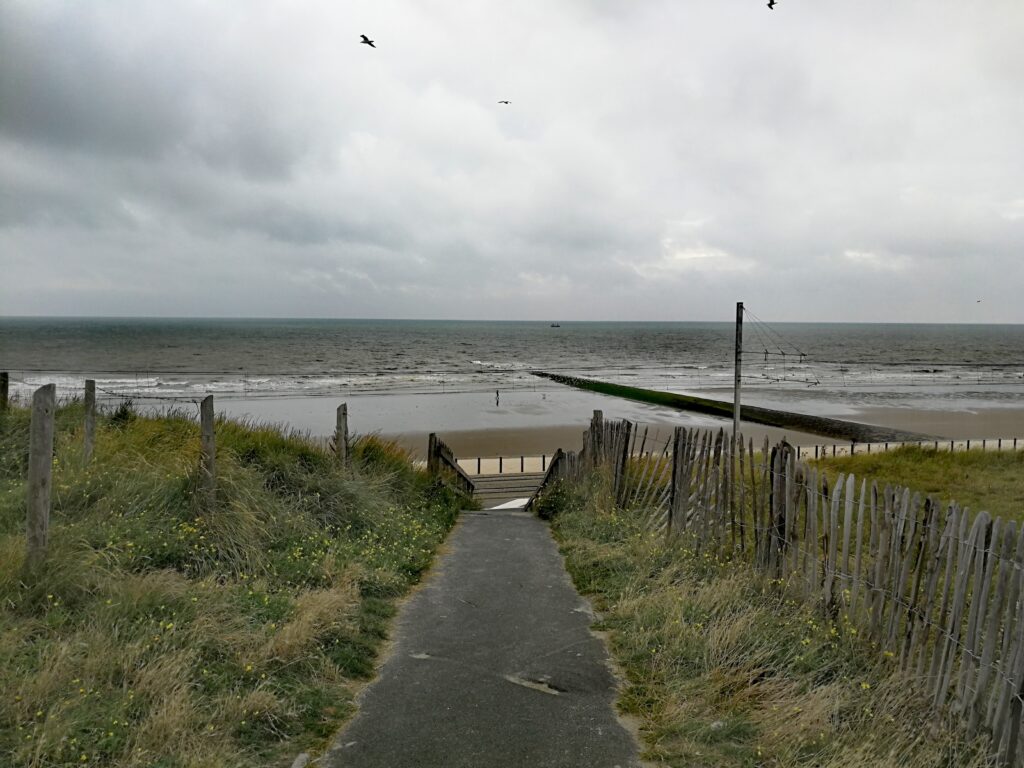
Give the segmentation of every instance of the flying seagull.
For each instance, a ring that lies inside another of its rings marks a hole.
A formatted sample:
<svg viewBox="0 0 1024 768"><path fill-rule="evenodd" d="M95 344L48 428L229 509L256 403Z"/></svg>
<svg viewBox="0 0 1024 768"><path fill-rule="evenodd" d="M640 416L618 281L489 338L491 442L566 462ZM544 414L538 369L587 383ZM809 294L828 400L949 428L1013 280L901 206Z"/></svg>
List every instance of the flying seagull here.
<svg viewBox="0 0 1024 768"><path fill-rule="evenodd" d="M512 103L508 100L499 100L498 103L501 104L509 105Z"/></svg>
<svg viewBox="0 0 1024 768"><path fill-rule="evenodd" d="M769 0L766 6L770 8L768 9L773 9L776 4L776 0Z"/></svg>
<svg viewBox="0 0 1024 768"><path fill-rule="evenodd" d="M365 44L371 47L375 48L374 41L369 39L364 33L361 37L361 44Z"/></svg>

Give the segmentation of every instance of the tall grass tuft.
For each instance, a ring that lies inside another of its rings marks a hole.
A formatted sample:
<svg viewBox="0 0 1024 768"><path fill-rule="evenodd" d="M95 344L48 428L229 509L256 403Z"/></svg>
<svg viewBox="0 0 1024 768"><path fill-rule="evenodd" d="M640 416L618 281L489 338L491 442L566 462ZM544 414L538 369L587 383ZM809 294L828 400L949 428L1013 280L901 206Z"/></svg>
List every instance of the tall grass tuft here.
<svg viewBox="0 0 1024 768"><path fill-rule="evenodd" d="M93 462L86 464L81 453L82 405L73 402L58 409L49 557L30 579L24 571L28 414L18 407L0 416L0 722L0 764L30 768L68 765L197 767L289 764L296 752L321 749L353 709L354 691L371 673L397 598L419 579L464 501L412 468L400 449L376 438L356 442L354 467L344 470L314 442L269 426L221 421L217 426L218 485L215 506L206 510L200 490L198 426L184 413L143 416L125 405L99 419Z"/></svg>

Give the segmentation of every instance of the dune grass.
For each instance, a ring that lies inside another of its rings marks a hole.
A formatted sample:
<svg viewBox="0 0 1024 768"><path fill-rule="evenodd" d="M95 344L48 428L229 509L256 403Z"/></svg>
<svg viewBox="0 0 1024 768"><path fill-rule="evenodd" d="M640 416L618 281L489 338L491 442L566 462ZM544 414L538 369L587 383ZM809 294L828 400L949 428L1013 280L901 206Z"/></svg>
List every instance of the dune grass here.
<svg viewBox="0 0 1024 768"><path fill-rule="evenodd" d="M597 474L577 488L557 484L537 506L549 518L578 590L590 596L601 616L597 628L607 630L610 648L626 679L618 702L622 711L639 719L646 760L664 766L805 766L907 768L956 765L968 768L985 765L984 744L967 742L954 722L936 722L925 701L853 631L825 623L813 607L788 597L777 585L759 580L747 564L698 555L682 541L670 546L648 534L639 516L614 508L608 478Z"/></svg>
<svg viewBox="0 0 1024 768"><path fill-rule="evenodd" d="M926 495L932 495L946 503L954 501L976 512L985 511L1008 520L1024 521L1024 451L999 452L976 450L957 452L940 451L916 446L905 446L887 452L821 459L816 464L829 470L830 474L853 473L858 477L877 481L880 485L889 484L909 487Z"/></svg>
<svg viewBox="0 0 1024 768"><path fill-rule="evenodd" d="M49 558L36 573L24 570L28 412L18 408L0 416L0 745L0 765L32 767L71 765L194 767L288 765L297 752L322 749L352 711L354 693L371 675L398 597L417 581L452 524L462 500L414 469L402 449L370 437L355 442L353 470L343 471L316 445L275 428L224 421L217 424L218 486L215 509L202 509L198 484L199 427L179 413L145 418L124 407L99 419L94 460L87 466L80 455L82 407L74 402L58 409Z"/></svg>

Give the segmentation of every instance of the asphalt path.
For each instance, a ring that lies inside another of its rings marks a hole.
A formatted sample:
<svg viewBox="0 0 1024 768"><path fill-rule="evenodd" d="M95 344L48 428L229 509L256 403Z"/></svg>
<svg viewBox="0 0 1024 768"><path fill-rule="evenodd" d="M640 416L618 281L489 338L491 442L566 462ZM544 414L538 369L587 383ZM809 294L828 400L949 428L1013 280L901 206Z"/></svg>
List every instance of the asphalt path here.
<svg viewBox="0 0 1024 768"><path fill-rule="evenodd" d="M546 524L522 511L464 512L429 579L400 610L392 652L359 700L359 711L320 763L331 768L466 768L543 767L632 768L640 765L635 740L614 714L615 682L602 641L590 632L591 608L574 590Z"/></svg>

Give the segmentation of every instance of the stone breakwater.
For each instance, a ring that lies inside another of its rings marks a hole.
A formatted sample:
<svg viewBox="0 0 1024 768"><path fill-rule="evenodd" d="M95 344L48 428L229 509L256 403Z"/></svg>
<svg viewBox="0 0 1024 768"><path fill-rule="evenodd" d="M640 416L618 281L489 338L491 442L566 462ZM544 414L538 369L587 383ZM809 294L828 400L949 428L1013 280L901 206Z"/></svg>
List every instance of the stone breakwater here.
<svg viewBox="0 0 1024 768"><path fill-rule="evenodd" d="M799 430L841 441L864 442L907 442L933 440L935 436L832 418L743 405L741 415L744 421L770 426ZM569 386L602 394L730 419L733 413L733 403L688 395L646 389L596 380L533 370L533 375Z"/></svg>

